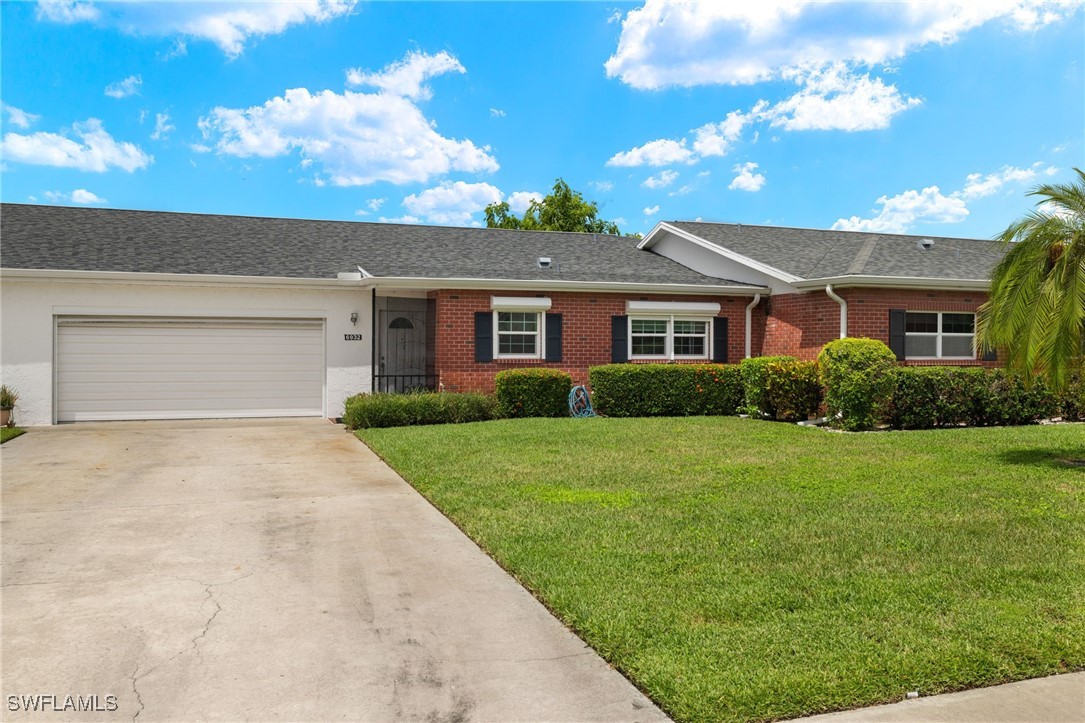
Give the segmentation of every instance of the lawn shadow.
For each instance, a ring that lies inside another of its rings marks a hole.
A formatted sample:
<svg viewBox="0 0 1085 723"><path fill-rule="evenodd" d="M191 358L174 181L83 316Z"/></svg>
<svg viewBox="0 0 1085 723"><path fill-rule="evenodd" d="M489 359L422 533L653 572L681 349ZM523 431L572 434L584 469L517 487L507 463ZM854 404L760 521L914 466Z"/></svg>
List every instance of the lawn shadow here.
<svg viewBox="0 0 1085 723"><path fill-rule="evenodd" d="M998 454L1002 461L1010 464L1039 466L1062 469L1073 468L1085 471L1085 448L1073 449L1029 448L1007 450Z"/></svg>

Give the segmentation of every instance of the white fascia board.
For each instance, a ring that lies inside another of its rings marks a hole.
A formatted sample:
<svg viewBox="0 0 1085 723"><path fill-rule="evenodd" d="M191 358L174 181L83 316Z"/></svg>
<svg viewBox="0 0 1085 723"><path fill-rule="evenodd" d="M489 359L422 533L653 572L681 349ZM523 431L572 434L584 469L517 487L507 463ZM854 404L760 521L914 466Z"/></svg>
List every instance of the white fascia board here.
<svg viewBox="0 0 1085 723"><path fill-rule="evenodd" d="M804 280L803 278L786 272L776 267L761 262L728 249L709 242L700 237L661 221L637 247L641 249L650 249L660 233L666 232L711 251L731 260L744 265L781 281L793 284Z"/></svg>
<svg viewBox="0 0 1085 723"><path fill-rule="evenodd" d="M720 303L710 302L674 302L627 300L626 305L627 314L639 313L679 315L685 314L692 315L708 315L715 316L719 314L721 307Z"/></svg>
<svg viewBox="0 0 1085 723"><path fill-rule="evenodd" d="M112 272L73 270L53 270L0 268L0 278L87 282L92 283L110 283L250 287L327 288L344 288L367 286L368 279L331 279L190 274L136 272Z"/></svg>
<svg viewBox="0 0 1085 723"><path fill-rule="evenodd" d="M558 291L580 291L610 293L649 293L717 295L730 296L752 296L757 293L764 295L770 291L767 287L751 285L713 285L574 281L554 280L521 280L499 279L410 277L375 277L364 281L381 288L425 289L429 290L452 289L531 291L547 290Z"/></svg>
<svg viewBox="0 0 1085 723"><path fill-rule="evenodd" d="M804 280L793 285L801 291L820 290L829 284L836 288L863 287L872 287L906 289L936 289L970 291L985 291L989 289L990 280L976 279L959 279L912 277L847 275L843 276Z"/></svg>
<svg viewBox="0 0 1085 723"><path fill-rule="evenodd" d="M495 296L491 298L491 310L516 311L548 311L552 306L551 298L527 297L499 297Z"/></svg>

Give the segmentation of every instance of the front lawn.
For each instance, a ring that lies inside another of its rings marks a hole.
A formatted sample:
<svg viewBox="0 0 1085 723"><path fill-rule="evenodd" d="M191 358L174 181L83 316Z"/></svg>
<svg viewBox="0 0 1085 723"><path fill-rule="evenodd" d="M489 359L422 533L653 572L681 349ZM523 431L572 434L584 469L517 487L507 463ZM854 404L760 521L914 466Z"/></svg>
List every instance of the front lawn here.
<svg viewBox="0 0 1085 723"><path fill-rule="evenodd" d="M14 427L0 427L0 445L25 433L25 429Z"/></svg>
<svg viewBox="0 0 1085 723"><path fill-rule="evenodd" d="M360 431L362 438L608 660L678 720L766 720L898 700L914 689L924 695L1085 668L1085 469L1063 461L1085 457L1085 425L846 434L733 418L525 420Z"/></svg>

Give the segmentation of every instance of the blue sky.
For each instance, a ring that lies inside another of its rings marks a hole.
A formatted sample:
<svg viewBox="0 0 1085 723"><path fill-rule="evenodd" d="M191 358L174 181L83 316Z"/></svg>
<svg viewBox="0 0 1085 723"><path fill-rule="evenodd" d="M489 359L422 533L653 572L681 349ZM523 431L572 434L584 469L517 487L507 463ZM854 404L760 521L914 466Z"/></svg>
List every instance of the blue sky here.
<svg viewBox="0 0 1085 723"><path fill-rule="evenodd" d="M645 232L660 220L685 219L979 237L993 236L1032 205L1025 192L1041 183L1066 180L1083 159L1085 124L1085 15L1082 2L1014 0L870 3L735 2L690 4L542 3L369 3L344 0L281 2L98 3L68 1L2 3L2 200L102 207L456 225L479 224L486 203L505 199L518 210L562 176L629 232Z"/></svg>

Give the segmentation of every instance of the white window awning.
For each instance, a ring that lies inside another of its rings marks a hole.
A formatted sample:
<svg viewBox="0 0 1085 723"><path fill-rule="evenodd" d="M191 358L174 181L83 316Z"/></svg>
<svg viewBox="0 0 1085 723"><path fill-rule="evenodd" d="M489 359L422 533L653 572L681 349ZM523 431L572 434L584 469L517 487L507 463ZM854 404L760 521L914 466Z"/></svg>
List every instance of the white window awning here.
<svg viewBox="0 0 1085 723"><path fill-rule="evenodd" d="M706 315L715 316L719 314L721 307L720 303L710 302L678 302L656 301L642 301L628 300L626 304L626 314L638 314L699 315Z"/></svg>
<svg viewBox="0 0 1085 723"><path fill-rule="evenodd" d="M550 309L552 305L550 297L499 297L495 296L491 298L491 309L503 311L546 311Z"/></svg>

